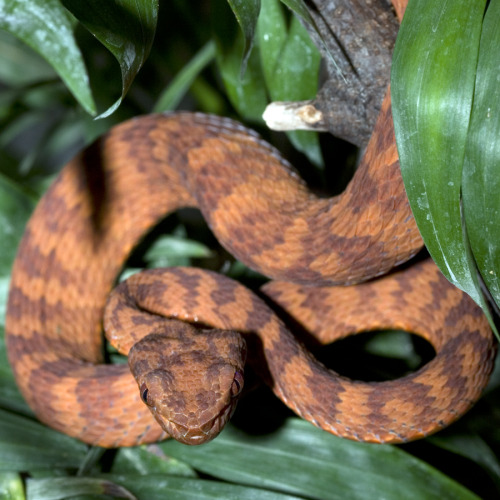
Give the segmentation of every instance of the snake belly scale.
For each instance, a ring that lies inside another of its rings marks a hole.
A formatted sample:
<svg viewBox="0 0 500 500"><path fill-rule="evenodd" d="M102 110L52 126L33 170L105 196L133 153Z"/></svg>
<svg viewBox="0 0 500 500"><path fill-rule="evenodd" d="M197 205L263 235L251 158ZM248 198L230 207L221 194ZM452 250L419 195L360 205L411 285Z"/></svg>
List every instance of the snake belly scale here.
<svg viewBox="0 0 500 500"><path fill-rule="evenodd" d="M422 264L406 277L406 272L347 289L371 316L382 318L377 324L356 323L359 311L335 316L335 302L342 303L337 287L320 288L300 286L357 283L384 273L412 256L423 246L402 186L387 96L373 136L354 179L342 195L332 199L316 198L277 152L251 132L230 120L194 114L150 115L121 124L69 163L42 199L28 224L13 268L6 321L7 353L21 392L42 422L88 443L110 447L152 442L172 435L183 442L198 443L213 438L234 409L233 400L242 388L242 365L248 344L248 361L290 408L325 430L348 438L379 442L399 442L422 437L457 419L479 396L491 370L494 350L491 332L479 309L467 297L446 282L431 263ZM127 326L149 344L133 349L141 379L136 382L128 366L102 364L101 326L107 296L129 253L149 228L171 211L188 206L198 206L218 239L229 251L251 267L275 279L298 284L270 284L266 293L307 326L323 315L333 335L382 326L401 327L425 336L436 346L437 357L417 373L394 382L368 384L346 380L319 364L295 339L267 305L242 286L212 273L185 269L154 271L130 279L112 296L105 321L110 337L116 336L117 325ZM141 354L154 350L158 337L168 330L172 341L204 332L196 324L243 334L224 334L240 349L219 347L215 340L199 340L210 354L226 350L230 358L229 366L213 358L205 362L191 352L167 362L166 379L142 373L147 364ZM158 385L169 386L196 362L210 366L206 380L186 384L195 396L186 396L183 387L175 385L175 397L158 395ZM144 297L149 284L157 289L158 305ZM110 306L121 293L133 307ZM196 326L180 326L179 320L189 321ZM386 309L386 298L395 306ZM167 323L160 313L174 319Z"/></svg>

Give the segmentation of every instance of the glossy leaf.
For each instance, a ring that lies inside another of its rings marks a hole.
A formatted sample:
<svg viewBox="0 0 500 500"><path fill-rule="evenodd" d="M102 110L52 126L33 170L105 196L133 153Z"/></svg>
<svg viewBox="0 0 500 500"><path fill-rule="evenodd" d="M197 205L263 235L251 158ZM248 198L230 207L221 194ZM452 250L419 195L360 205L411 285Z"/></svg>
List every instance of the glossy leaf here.
<svg viewBox="0 0 500 500"><path fill-rule="evenodd" d="M375 491L378 498L404 500L437 498L444 499L472 499L477 497L430 466L395 447L360 443L338 438L314 427L306 421L292 418L272 434L262 436L245 434L232 426L227 427L217 439L200 447L190 448L172 440L160 445L165 453L186 462L198 470L223 480L261 487L316 499L360 499L373 498Z"/></svg>
<svg viewBox="0 0 500 500"><path fill-rule="evenodd" d="M7 31L21 40L42 56L50 63L85 110L91 114L96 114L95 104L91 94L87 72L80 51L75 42L73 31L74 23L71 17L58 0L0 0L0 28Z"/></svg>
<svg viewBox="0 0 500 500"><path fill-rule="evenodd" d="M116 0L112 2L103 2L99 0L88 0L84 2L77 0L63 0L64 4L87 29L114 55L120 66L122 77L122 93L120 98L103 113L98 118L104 118L113 112L120 104L136 75L144 63L149 53L154 38L158 14L158 0Z"/></svg>
<svg viewBox="0 0 500 500"><path fill-rule="evenodd" d="M497 305L500 306L500 232L499 228L500 210L500 62L498 51L500 45L500 0L491 0L483 24L473 106L465 157L462 192L466 226L474 258L486 284Z"/></svg>
<svg viewBox="0 0 500 500"><path fill-rule="evenodd" d="M402 174L412 210L427 248L444 275L454 284L469 294L486 311L487 307L479 287L475 266L463 228L461 209L461 195L462 173L474 89L478 50L485 4L485 0L468 0L437 2L430 0L410 0L399 33L394 53L391 83L394 121Z"/></svg>

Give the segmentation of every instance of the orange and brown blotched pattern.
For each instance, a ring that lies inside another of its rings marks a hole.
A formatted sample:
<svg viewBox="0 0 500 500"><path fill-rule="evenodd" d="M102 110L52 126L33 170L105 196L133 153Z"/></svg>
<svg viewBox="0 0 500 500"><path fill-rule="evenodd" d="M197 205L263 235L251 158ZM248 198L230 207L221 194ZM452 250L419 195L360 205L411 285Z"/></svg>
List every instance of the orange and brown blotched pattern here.
<svg viewBox="0 0 500 500"><path fill-rule="evenodd" d="M6 339L9 360L21 391L39 419L54 428L92 444L109 447L134 445L172 437L194 445L215 437L230 416L242 387L245 357L282 400L297 413L323 429L347 438L378 442L399 442L423 437L454 421L474 403L487 383L495 351L491 332L481 312L465 295L452 287L429 261L384 279L348 288L299 287L359 283L385 273L414 256L423 245L408 204L400 173L388 92L373 135L353 180L342 195L329 199L316 198L277 151L242 126L230 120L196 114L150 115L120 124L67 165L41 201L28 224L13 268L6 320ZM108 337L128 356L130 366L102 364L101 326L108 293L131 250L149 228L171 211L188 206L199 207L221 244L248 266L272 278L288 281L266 285L265 293L323 342L368 329L401 328L423 335L436 347L437 357L418 372L399 380L383 383L359 383L341 377L318 363L294 338L270 308L240 284L210 272L182 268L149 272L122 283L110 298L105 317ZM400 18L407 2L394 0L393 4ZM132 340L122 337L125 330L132 332Z"/></svg>
<svg viewBox="0 0 500 500"><path fill-rule="evenodd" d="M86 442L111 447L155 441L171 435L184 442L199 443L215 437L231 414L242 385L245 344L251 346L247 357L278 396L300 415L324 429L349 438L381 442L397 442L424 436L457 418L478 398L491 370L494 349L488 325L474 304L444 280L430 263L383 280L351 288L312 288L275 284L265 290L317 335L327 335L319 320L325 318L330 332L340 336L369 327L405 328L426 336L435 346L439 355L426 368L407 378L383 384L362 384L338 377L311 357L263 302L239 284L213 274L183 269L156 271L122 285L109 302L122 301L105 315L109 335L126 353L135 342L121 338L120 328L131 330L141 339L132 352L131 368L138 378L136 382L127 366L101 365L101 325L107 296L128 254L144 233L164 215L183 206L199 206L220 241L247 264L272 277L317 284L360 282L386 271L413 255L422 244L408 205L399 173L388 99L379 118L387 125L377 128L356 176L342 196L329 200L315 198L278 153L246 129L226 119L189 114L145 116L120 125L66 166L36 209L26 229L13 270L6 325L8 356L21 391L42 422ZM156 352L166 335L170 354ZM210 338L205 327L227 330ZM148 353L161 364L156 368L150 364ZM168 327L163 314L175 319ZM183 319L201 327L178 324ZM177 347L192 336L187 348Z"/></svg>
<svg viewBox="0 0 500 500"><path fill-rule="evenodd" d="M480 309L469 297L449 283L430 259L393 274L358 286L313 288L282 282L270 282L263 287L263 292L285 311L290 312L295 320L323 344L327 344L355 333L374 330L397 329L415 333L427 339L435 349L437 356L418 371L400 379L386 382L361 382L335 376L335 384L331 383L333 373L319 367L297 371L293 370L294 360L286 359L281 371L289 378L282 393L282 399L299 414L324 429L343 437L372 442L401 442L424 437L445 427L463 415L477 400L488 381L493 366L496 350L488 322Z"/></svg>

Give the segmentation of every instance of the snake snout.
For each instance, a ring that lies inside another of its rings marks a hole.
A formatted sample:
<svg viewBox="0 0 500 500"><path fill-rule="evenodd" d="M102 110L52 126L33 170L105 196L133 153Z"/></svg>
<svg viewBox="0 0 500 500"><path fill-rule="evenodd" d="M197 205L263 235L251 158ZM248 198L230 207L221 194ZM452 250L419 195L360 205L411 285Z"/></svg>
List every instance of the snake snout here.
<svg viewBox="0 0 500 500"><path fill-rule="evenodd" d="M203 424L194 426L184 425L178 422L173 421L163 422L162 425L171 437L184 444L191 445L197 445L206 443L217 437L233 414L236 407L236 402L232 402L225 407L216 417Z"/></svg>

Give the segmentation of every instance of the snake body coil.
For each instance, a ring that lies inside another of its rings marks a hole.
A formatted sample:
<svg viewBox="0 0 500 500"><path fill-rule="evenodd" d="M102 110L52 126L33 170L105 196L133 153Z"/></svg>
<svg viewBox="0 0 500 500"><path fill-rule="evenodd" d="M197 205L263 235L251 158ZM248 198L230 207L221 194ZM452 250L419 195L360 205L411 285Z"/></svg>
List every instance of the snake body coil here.
<svg viewBox="0 0 500 500"><path fill-rule="evenodd" d="M356 283L384 273L413 255L423 246L408 205L399 170L390 112L390 100L386 98L375 132L353 181L341 196L331 199L316 198L277 152L251 132L229 120L192 114L145 116L119 125L65 167L29 220L13 269L6 324L8 354L18 385L40 420L86 442L103 446L131 445L163 439L169 433L183 442L198 443L215 436L234 409L235 396L241 391L245 344L236 333L220 333L234 347L226 347L197 328L196 324L241 332L249 345L248 360L286 404L313 423L340 436L378 442L398 442L425 436L459 417L479 396L491 370L494 350L488 323L470 299L447 283L431 262L392 276L354 287L328 288L272 283L265 291L308 328L319 331L324 339L371 328L396 327L419 333L433 342L438 356L420 371L405 378L377 385L349 381L324 368L295 339L264 302L240 285L212 273L185 269L151 271L123 283L111 298L105 321L109 337L117 337L118 326L130 329L142 343L130 354L137 383L127 366L102 364L101 325L107 295L132 248L148 229L168 213L185 206L198 206L220 242L239 259L270 277L296 283L322 285ZM188 338L192 349L174 351L173 358L157 354L162 368L150 368L147 353L155 353L164 333L170 346ZM145 295L151 285L158 303ZM125 353L132 343L120 340ZM187 320L196 326L180 325L179 320ZM316 324L323 317L328 328ZM198 378L186 380L189 371ZM167 322L160 314L176 319ZM163 426L158 425L147 406Z"/></svg>

